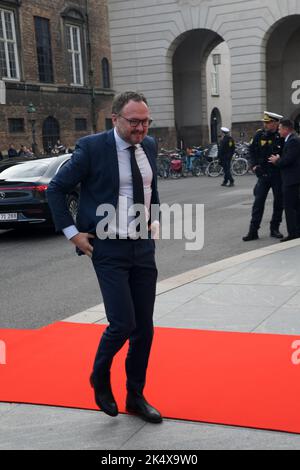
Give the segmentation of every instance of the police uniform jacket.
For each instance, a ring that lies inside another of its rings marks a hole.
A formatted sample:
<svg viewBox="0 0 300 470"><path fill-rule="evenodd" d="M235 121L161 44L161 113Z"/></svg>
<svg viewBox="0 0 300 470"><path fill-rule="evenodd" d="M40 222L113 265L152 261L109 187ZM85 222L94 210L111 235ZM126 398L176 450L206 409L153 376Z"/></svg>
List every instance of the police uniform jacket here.
<svg viewBox="0 0 300 470"><path fill-rule="evenodd" d="M231 159L235 151L235 144L233 138L229 135L225 135L221 141L219 146L218 157L221 161L226 161Z"/></svg>
<svg viewBox="0 0 300 470"><path fill-rule="evenodd" d="M278 132L270 132L260 128L256 133L250 145L250 153L251 163L252 167L259 166L261 174L269 174L273 172L278 172L278 168L272 164L268 162L269 157L273 154L277 155L278 154L281 156L284 143L284 139L281 138Z"/></svg>

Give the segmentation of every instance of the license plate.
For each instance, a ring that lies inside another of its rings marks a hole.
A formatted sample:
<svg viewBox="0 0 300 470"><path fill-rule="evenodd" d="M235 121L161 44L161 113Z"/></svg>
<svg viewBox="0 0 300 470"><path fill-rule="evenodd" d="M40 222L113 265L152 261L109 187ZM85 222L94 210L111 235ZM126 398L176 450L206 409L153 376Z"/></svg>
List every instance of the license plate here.
<svg viewBox="0 0 300 470"><path fill-rule="evenodd" d="M17 217L17 213L5 213L3 214L4 213L0 214L0 221L6 221L17 220L18 216Z"/></svg>

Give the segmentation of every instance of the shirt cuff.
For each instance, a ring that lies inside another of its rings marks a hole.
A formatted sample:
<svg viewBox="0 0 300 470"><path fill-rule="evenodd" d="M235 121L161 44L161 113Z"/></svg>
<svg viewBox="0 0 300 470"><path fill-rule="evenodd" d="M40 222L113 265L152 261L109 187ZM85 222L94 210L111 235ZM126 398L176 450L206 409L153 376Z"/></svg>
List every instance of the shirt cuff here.
<svg viewBox="0 0 300 470"><path fill-rule="evenodd" d="M72 225L67 227L62 230L67 239L69 240L78 234L79 232L76 227L75 225Z"/></svg>

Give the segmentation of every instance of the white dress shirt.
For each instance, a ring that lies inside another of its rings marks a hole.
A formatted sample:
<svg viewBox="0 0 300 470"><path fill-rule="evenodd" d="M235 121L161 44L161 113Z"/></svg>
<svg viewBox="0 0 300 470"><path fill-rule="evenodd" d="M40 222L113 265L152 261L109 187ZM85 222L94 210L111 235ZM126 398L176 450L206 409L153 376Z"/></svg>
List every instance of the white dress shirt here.
<svg viewBox="0 0 300 470"><path fill-rule="evenodd" d="M116 234L121 237L129 237L134 238L136 234L133 229L129 230L133 226L129 224L134 219L133 215L128 217L128 210L133 204L133 195L132 178L130 158L130 152L128 149L131 145L119 136L115 127L114 134L116 143L118 159L119 175L120 184L119 191L119 198L117 208L118 217L115 216L108 225L108 235L114 236ZM147 221L149 220L150 206L151 202L152 190L151 186L153 177L153 173L147 157L141 145L136 145L135 157L143 179L144 189L144 197L147 217ZM69 240L79 233L75 225L63 229L63 232Z"/></svg>
<svg viewBox="0 0 300 470"><path fill-rule="evenodd" d="M285 144L287 142L289 138L292 134L291 132L285 139Z"/></svg>

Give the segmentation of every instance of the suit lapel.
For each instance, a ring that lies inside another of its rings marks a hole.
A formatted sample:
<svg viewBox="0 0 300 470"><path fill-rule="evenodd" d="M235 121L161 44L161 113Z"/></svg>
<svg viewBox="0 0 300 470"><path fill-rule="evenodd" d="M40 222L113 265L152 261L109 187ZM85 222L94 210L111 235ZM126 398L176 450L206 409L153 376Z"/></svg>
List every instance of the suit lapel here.
<svg viewBox="0 0 300 470"><path fill-rule="evenodd" d="M149 147L146 141L144 140L141 144L142 147L146 155L154 175L156 170L153 159L152 155L152 151Z"/></svg>
<svg viewBox="0 0 300 470"><path fill-rule="evenodd" d="M117 193L119 193L120 180L119 177L119 170L118 157L115 139L114 136L114 131L113 129L108 132L107 137L106 143L107 151L107 164L110 169L114 187L117 188Z"/></svg>

